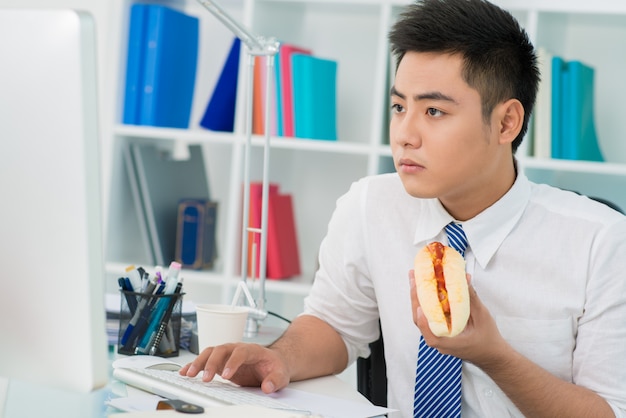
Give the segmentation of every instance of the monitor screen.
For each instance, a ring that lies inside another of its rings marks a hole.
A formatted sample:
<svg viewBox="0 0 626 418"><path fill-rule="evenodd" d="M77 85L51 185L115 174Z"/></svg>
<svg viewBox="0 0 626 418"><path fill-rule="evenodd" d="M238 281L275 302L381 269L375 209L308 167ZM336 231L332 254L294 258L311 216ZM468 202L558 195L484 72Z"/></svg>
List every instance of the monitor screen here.
<svg viewBox="0 0 626 418"><path fill-rule="evenodd" d="M26 10L0 9L0 164L0 312L0 376L12 380L77 392L90 392L108 382L108 354L105 325L101 203L94 22L87 13L64 10Z"/></svg>

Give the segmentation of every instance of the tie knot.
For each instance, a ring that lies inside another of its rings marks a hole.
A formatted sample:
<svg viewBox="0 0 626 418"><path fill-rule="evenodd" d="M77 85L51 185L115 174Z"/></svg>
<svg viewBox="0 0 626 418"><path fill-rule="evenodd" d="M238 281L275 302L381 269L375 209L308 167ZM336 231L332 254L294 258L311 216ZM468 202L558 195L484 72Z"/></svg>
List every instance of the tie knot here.
<svg viewBox="0 0 626 418"><path fill-rule="evenodd" d="M465 234L461 225L452 222L445 226L446 234L449 242L449 246L456 250L464 257L468 242Z"/></svg>

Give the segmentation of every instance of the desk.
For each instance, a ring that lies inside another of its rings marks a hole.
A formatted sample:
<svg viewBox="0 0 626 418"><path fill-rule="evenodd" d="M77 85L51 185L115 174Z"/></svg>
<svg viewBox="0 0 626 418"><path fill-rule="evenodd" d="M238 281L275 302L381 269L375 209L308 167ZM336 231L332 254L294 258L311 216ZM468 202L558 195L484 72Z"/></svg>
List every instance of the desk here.
<svg viewBox="0 0 626 418"><path fill-rule="evenodd" d="M4 418L106 418L110 413L118 412L105 404L106 400L112 398L138 392L140 390L125 385L110 377L108 386L89 394L81 394L68 392L15 381L10 382L7 394ZM289 387L314 393L367 403L369 402L352 386L335 376L328 376L304 381L291 383ZM171 359L178 363L183 364L196 357L193 353L181 352L181 356ZM110 364L119 355L111 350L109 358Z"/></svg>

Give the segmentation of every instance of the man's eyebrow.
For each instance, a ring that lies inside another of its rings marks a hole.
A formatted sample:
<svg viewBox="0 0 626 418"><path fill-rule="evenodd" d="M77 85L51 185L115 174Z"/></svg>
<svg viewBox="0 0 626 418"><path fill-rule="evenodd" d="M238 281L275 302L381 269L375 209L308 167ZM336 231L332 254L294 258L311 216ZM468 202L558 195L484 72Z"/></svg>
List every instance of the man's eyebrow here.
<svg viewBox="0 0 626 418"><path fill-rule="evenodd" d="M397 91L398 90L394 87L396 86L392 86L390 90L390 96L397 96L402 99L405 99L405 95L404 95Z"/></svg>
<svg viewBox="0 0 626 418"><path fill-rule="evenodd" d="M449 96L437 91L420 94L413 96L413 100L416 101L429 99L432 100L447 101L453 103L458 103L455 99ZM406 96L398 91L393 85L390 90L390 96L397 96L402 99L406 99Z"/></svg>
<svg viewBox="0 0 626 418"><path fill-rule="evenodd" d="M414 98L415 101L427 99L434 100L445 101L453 103L457 103L457 101L453 98L438 91L434 91L432 92L431 92L415 95Z"/></svg>

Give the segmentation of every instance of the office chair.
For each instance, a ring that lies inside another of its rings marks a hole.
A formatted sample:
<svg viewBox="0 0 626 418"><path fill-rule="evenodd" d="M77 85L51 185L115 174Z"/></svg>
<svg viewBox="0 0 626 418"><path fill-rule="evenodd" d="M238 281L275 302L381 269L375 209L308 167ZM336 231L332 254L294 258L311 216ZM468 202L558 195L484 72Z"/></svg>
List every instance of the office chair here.
<svg viewBox="0 0 626 418"><path fill-rule="evenodd" d="M386 365L384 354L383 338L381 332L381 338L369 344L371 352L370 356L366 358L358 358L356 363L357 379L357 390L373 404L378 406L387 407L387 388Z"/></svg>
<svg viewBox="0 0 626 418"><path fill-rule="evenodd" d="M616 204L606 199L597 197L587 196L591 199L604 204L609 207L623 214L624 214L624 211Z"/></svg>

